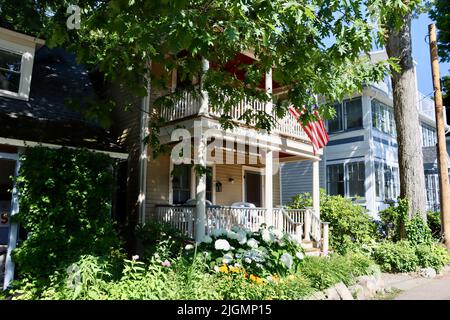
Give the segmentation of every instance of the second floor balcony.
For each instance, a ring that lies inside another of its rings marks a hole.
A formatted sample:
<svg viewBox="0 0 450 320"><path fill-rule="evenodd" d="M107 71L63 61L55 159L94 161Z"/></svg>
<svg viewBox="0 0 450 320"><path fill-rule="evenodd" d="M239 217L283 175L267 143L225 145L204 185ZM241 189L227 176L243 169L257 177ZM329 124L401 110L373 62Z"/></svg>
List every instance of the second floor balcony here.
<svg viewBox="0 0 450 320"><path fill-rule="evenodd" d="M160 116L169 123L171 123L185 119L199 117L201 110L201 96L186 90L179 92L173 100L173 104L161 107L160 112ZM225 116L232 120L234 125L243 127L256 128L256 121L252 120L250 123L244 120L245 114L249 110L253 110L253 112L262 112L266 110L266 103L251 97L248 97L241 100L226 111L222 108L213 107L209 103L206 112L202 112L202 116L219 119L220 117ZM310 142L310 140L301 126L288 111L283 118L279 118L272 112L274 118L275 124L270 133L276 134L290 138Z"/></svg>

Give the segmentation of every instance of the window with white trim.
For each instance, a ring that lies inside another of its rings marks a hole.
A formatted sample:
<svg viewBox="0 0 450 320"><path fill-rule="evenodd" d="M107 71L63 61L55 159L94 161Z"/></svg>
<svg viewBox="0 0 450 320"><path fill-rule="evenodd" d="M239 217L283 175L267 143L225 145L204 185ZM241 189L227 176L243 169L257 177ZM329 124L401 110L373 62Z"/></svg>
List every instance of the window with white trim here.
<svg viewBox="0 0 450 320"><path fill-rule="evenodd" d="M358 162L351 162L344 165L343 163L330 165L327 166L327 192L331 195L339 195L349 197L365 197L365 163L362 161Z"/></svg>
<svg viewBox="0 0 450 320"><path fill-rule="evenodd" d="M436 146L437 142L436 137L436 132L435 128L423 123L421 123L422 143L422 147Z"/></svg>
<svg viewBox="0 0 450 320"><path fill-rule="evenodd" d="M393 200L397 198L400 193L399 180L399 171L397 167L392 166L379 162L375 162L375 187L376 197L381 200Z"/></svg>
<svg viewBox="0 0 450 320"><path fill-rule="evenodd" d="M373 99L371 104L372 114L372 126L377 129L381 131L394 137L396 137L396 130L394 114L392 108L374 99Z"/></svg>
<svg viewBox="0 0 450 320"><path fill-rule="evenodd" d="M0 48L0 89L3 90L18 94L19 93L21 76L21 65L22 55L4 50Z"/></svg>
<svg viewBox="0 0 450 320"><path fill-rule="evenodd" d="M333 107L336 111L336 115L334 119L327 121L328 131L331 133L342 131L357 129L363 128L362 103L361 97L349 100L345 100L344 102L335 104Z"/></svg>

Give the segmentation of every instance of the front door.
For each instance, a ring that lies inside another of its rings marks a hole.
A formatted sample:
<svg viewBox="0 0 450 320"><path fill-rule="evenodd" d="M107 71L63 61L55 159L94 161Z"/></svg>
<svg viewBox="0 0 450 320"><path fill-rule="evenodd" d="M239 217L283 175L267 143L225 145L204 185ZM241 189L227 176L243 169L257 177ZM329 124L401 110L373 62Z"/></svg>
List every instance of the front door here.
<svg viewBox="0 0 450 320"><path fill-rule="evenodd" d="M245 201L253 204L257 207L262 207L262 177L260 173L256 172L246 171L245 174Z"/></svg>

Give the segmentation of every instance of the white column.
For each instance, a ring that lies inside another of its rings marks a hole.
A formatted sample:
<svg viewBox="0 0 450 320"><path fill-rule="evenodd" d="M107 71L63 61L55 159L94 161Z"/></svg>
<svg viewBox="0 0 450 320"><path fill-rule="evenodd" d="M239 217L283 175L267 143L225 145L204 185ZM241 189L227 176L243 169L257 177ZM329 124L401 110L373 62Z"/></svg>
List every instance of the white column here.
<svg viewBox="0 0 450 320"><path fill-rule="evenodd" d="M18 231L19 227L17 223L10 222L10 226L8 244L5 266L5 270L4 279L3 289L7 289L10 284L14 279L14 275L15 265L12 259L11 254L16 247L18 235ZM11 206L10 221L12 221L13 216L17 214L19 210L18 193L15 182L14 184L12 194ZM21 163L18 159L16 163L15 174L15 178L18 175Z"/></svg>
<svg viewBox="0 0 450 320"><path fill-rule="evenodd" d="M265 159L264 184L264 203L266 210L266 224L269 226L273 225L273 195L273 151L268 149L264 154Z"/></svg>
<svg viewBox="0 0 450 320"><path fill-rule="evenodd" d="M272 69L270 69L267 73L266 71L265 80L265 88L267 95L271 98L271 97L273 90L272 71ZM265 112L269 114L272 114L272 108L273 106L272 99L270 99L268 103L267 101L265 108Z"/></svg>
<svg viewBox="0 0 450 320"><path fill-rule="evenodd" d="M150 110L151 88L151 60L148 63L148 69L145 81L146 83L147 94L142 100L141 122L140 139L140 146L139 169L139 195L138 199L139 221L141 224L145 223L146 209L146 195L147 179L148 157L148 145L145 141L145 138L150 134L149 127L149 123L150 119L149 116Z"/></svg>
<svg viewBox="0 0 450 320"><path fill-rule="evenodd" d="M210 65L208 60L202 57L201 63L202 65L202 76L200 84L202 99L201 97L201 102L200 106L199 115L206 115L208 114L209 106L209 100L208 93L204 88L204 79L205 75L209 69Z"/></svg>
<svg viewBox="0 0 450 320"><path fill-rule="evenodd" d="M313 167L312 188L312 192L313 206L314 212L319 218L320 216L320 185L319 164L319 160L313 160Z"/></svg>
<svg viewBox="0 0 450 320"><path fill-rule="evenodd" d="M205 235L206 221L206 171L197 177L196 192L196 208L195 231L195 240L197 243L202 241ZM196 121L194 125L195 137L194 164L203 168L206 168L207 146L207 142L206 135L203 134L202 125L202 121Z"/></svg>
<svg viewBox="0 0 450 320"><path fill-rule="evenodd" d="M329 223L327 222L323 222L323 241L322 254L323 256L327 256L328 255L329 247Z"/></svg>

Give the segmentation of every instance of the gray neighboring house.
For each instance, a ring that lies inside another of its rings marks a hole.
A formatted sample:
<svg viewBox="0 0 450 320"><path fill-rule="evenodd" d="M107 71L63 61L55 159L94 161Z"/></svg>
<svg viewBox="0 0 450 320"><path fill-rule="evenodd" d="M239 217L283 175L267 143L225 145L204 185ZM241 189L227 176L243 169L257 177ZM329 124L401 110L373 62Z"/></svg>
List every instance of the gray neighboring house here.
<svg viewBox="0 0 450 320"><path fill-rule="evenodd" d="M324 150L324 154L320 162L320 187L326 190L328 194L345 196L367 208L370 214L376 217L378 212L384 209L398 197L400 192L399 183L398 152L395 123L393 111L393 100L390 79L386 78L384 82L372 85L366 86L361 94L356 94L335 105L337 117L326 124L330 137L330 141ZM439 210L439 190L437 181L436 144L436 131L435 126L434 103L432 99L417 92L420 127L418 131L422 138L426 184L427 206L429 210ZM311 171L311 163L303 161L283 164L281 170L281 190L282 204L286 204L297 194L311 191L310 179ZM384 51L372 53L372 59L378 60L387 57Z"/></svg>

